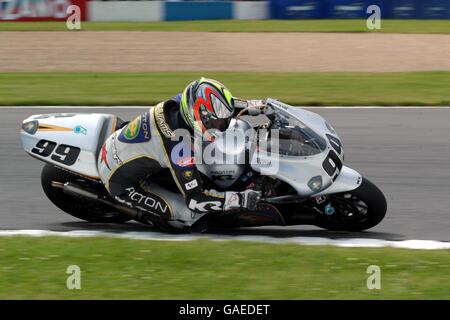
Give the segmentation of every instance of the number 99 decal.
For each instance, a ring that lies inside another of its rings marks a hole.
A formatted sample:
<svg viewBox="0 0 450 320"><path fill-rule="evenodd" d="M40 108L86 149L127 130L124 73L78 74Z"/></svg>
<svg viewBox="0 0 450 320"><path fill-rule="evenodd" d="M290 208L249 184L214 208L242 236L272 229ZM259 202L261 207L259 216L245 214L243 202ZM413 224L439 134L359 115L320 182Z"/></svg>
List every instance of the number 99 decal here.
<svg viewBox="0 0 450 320"><path fill-rule="evenodd" d="M333 182L337 177L339 173L342 168L342 162L339 158L335 151L331 150L330 150L327 156L323 162L323 168L332 179Z"/></svg>
<svg viewBox="0 0 450 320"><path fill-rule="evenodd" d="M67 166L72 166L77 160L80 153L80 148L63 144L56 146L58 145L54 142L46 140L39 140L36 145L31 151L36 154L43 157L47 157L51 155L51 159Z"/></svg>
<svg viewBox="0 0 450 320"><path fill-rule="evenodd" d="M343 164L339 157L343 150L341 141L337 138L331 135L327 134L326 135L331 145L334 150L330 150L322 165L327 174L331 177L333 182L336 179L339 173L342 168Z"/></svg>

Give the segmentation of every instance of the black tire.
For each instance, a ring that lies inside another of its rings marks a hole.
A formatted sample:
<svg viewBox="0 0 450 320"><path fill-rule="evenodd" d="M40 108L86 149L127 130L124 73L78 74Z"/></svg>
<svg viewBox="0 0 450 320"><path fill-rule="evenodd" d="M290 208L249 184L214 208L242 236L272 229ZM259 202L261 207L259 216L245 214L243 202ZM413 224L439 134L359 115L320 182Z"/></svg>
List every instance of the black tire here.
<svg viewBox="0 0 450 320"><path fill-rule="evenodd" d="M379 188L367 179L363 177L361 185L357 189L347 192L330 196L331 200L332 206L336 208L336 212L329 216L324 215L319 218L318 226L333 231L350 231L354 232L366 230L375 226L381 222L385 216L387 209L387 205L385 197ZM362 208L364 213L358 212L358 214L353 215L353 218L343 218L342 214L344 210L347 214L345 207L350 208L354 202L358 203L353 207L358 210Z"/></svg>
<svg viewBox="0 0 450 320"><path fill-rule="evenodd" d="M61 169L49 164L46 164L43 169L41 175L41 185L46 195L53 204L63 211L79 219L90 222L103 223L123 223L130 220L129 218L117 212L105 205L82 199L77 197L73 197L63 193L61 189L53 187L51 184L52 181L65 183L66 182L77 182L83 184L98 184L82 177Z"/></svg>

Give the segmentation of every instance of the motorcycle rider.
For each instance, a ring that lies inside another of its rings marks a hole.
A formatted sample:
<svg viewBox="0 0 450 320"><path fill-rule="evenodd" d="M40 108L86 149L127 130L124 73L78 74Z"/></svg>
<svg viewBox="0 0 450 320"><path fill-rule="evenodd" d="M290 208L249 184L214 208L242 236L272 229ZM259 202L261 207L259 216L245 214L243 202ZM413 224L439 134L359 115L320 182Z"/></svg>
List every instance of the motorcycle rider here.
<svg viewBox="0 0 450 320"><path fill-rule="evenodd" d="M211 212L225 212L235 209L255 210L260 196L259 191L247 190L242 192L207 190L203 189L203 183L195 162L194 152L180 155L174 149L178 142L173 140L175 129L187 129L192 137L196 135L208 135L209 129L226 130L235 112L235 99L227 88L220 82L203 77L190 83L182 93L147 110L125 126L114 132L103 145L98 159L98 166L101 178L110 195L118 201L139 210L139 221L158 225L162 221L168 221L171 226L180 228L194 224L201 216ZM180 193L175 193L152 182L152 178L165 168L169 169Z"/></svg>

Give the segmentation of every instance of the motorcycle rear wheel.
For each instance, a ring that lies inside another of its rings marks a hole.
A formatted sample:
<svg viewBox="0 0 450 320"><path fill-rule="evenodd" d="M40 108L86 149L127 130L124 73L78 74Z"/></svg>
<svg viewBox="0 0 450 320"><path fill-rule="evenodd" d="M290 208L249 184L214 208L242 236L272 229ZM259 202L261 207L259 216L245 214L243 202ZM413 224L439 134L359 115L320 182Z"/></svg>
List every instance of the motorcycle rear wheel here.
<svg viewBox="0 0 450 320"><path fill-rule="evenodd" d="M51 184L52 181L64 183L69 182L74 182L80 184L92 185L96 183L88 180L82 177L61 169L49 164L46 164L43 169L41 175L41 184L44 191L49 200L61 210L79 219L90 222L101 223L123 223L130 220L129 218L113 210L113 209L105 205L97 203L77 197L74 197L66 194L59 188L53 187Z"/></svg>
<svg viewBox="0 0 450 320"><path fill-rule="evenodd" d="M387 209L387 205L385 197L379 188L367 179L363 178L360 186L354 190L330 196L331 204L335 212L329 215L323 215L318 218L317 226L332 231L350 231L354 232L366 230L375 226L381 222L385 216Z"/></svg>

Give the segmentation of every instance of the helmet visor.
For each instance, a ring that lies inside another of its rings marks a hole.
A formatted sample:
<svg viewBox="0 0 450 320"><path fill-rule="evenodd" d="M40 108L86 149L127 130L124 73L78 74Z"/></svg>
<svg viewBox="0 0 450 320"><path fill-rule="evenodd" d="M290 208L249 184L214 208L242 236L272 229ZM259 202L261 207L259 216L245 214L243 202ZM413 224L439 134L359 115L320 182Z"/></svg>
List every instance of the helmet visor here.
<svg viewBox="0 0 450 320"><path fill-rule="evenodd" d="M203 124L206 129L216 129L222 132L226 130L228 128L231 121L231 117L229 118L218 118L214 115L210 114L203 115L203 113L201 113L201 119Z"/></svg>

